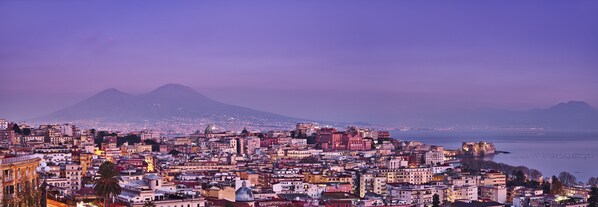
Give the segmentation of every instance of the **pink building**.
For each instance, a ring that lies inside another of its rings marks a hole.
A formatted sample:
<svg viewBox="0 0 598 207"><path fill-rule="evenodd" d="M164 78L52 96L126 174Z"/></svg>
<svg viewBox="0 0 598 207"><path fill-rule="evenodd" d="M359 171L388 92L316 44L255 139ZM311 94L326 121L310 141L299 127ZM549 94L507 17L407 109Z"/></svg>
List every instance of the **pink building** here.
<svg viewBox="0 0 598 207"><path fill-rule="evenodd" d="M324 188L324 192L330 192L330 193L334 192L338 192L351 193L352 189L352 185L348 183L341 183L337 184L333 184L327 185L325 189Z"/></svg>
<svg viewBox="0 0 598 207"><path fill-rule="evenodd" d="M356 132L339 132L335 129L329 128L325 128L320 130L319 130L316 136L316 142L320 144L323 149L328 151L341 150L371 150L371 140L364 140L360 134Z"/></svg>

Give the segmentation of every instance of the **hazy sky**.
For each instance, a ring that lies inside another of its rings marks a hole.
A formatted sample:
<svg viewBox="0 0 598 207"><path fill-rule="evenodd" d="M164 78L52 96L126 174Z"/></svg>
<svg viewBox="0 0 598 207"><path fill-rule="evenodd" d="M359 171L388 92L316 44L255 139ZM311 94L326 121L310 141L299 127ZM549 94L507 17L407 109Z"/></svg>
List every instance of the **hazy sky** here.
<svg viewBox="0 0 598 207"><path fill-rule="evenodd" d="M219 101L303 118L394 123L405 117L418 118L424 114L486 107L516 109L543 107L570 100L582 100L598 107L598 1L344 1L94 1L0 1L0 117L19 119L37 116L70 105L106 88L115 88L134 94L146 92L166 83L178 83L190 86Z"/></svg>

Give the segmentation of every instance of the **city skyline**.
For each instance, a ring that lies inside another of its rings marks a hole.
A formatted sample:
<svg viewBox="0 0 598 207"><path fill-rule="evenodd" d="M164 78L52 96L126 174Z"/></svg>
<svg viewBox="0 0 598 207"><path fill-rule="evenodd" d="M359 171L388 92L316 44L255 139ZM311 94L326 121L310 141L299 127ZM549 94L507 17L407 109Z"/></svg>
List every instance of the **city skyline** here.
<svg viewBox="0 0 598 207"><path fill-rule="evenodd" d="M598 29L598 1L532 0L479 1L475 0L430 1L383 0L217 1L102 0L98 1L0 1L0 195L0 206L75 207L539 207L598 207Z"/></svg>

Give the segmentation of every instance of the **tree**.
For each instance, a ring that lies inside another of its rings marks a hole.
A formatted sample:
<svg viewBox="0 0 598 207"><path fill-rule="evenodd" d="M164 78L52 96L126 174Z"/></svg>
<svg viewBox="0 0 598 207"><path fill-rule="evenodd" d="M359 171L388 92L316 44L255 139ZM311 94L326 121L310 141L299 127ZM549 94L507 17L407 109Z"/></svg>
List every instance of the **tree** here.
<svg viewBox="0 0 598 207"><path fill-rule="evenodd" d="M21 134L22 132L19 126L17 125L19 124L13 123L12 122L13 126L12 130L17 134Z"/></svg>
<svg viewBox="0 0 598 207"><path fill-rule="evenodd" d="M525 183L525 187L534 189L538 189L540 187L540 183L538 181L534 180L531 180Z"/></svg>
<svg viewBox="0 0 598 207"><path fill-rule="evenodd" d="M550 194L551 192L551 184L547 181L543 181L542 186L543 194Z"/></svg>
<svg viewBox="0 0 598 207"><path fill-rule="evenodd" d="M151 201L146 201L143 206L144 207L156 207L156 205Z"/></svg>
<svg viewBox="0 0 598 207"><path fill-rule="evenodd" d="M121 186L120 188L119 181L123 180L120 178L119 173L116 169L113 163L107 161L101 164L94 183L94 189L97 195L104 198L104 206L107 207L108 203L110 197L119 195L121 191Z"/></svg>
<svg viewBox="0 0 598 207"><path fill-rule="evenodd" d="M538 180L544 175L541 172L535 169L529 169L531 180Z"/></svg>
<svg viewBox="0 0 598 207"><path fill-rule="evenodd" d="M564 171L560 173L558 177L559 179L562 183L563 184L567 186L572 186L577 184L576 177L571 174L567 172Z"/></svg>
<svg viewBox="0 0 598 207"><path fill-rule="evenodd" d="M598 207L598 187L592 187L591 189L590 196L588 200L588 207Z"/></svg>
<svg viewBox="0 0 598 207"><path fill-rule="evenodd" d="M125 142L129 144L130 145L132 145L136 143L140 143L141 142L141 138L137 135L133 134L128 135L123 137L117 137L117 145L118 147L122 146Z"/></svg>
<svg viewBox="0 0 598 207"><path fill-rule="evenodd" d="M23 128L22 131L23 135L28 136L31 134L31 129L29 128Z"/></svg>
<svg viewBox="0 0 598 207"><path fill-rule="evenodd" d="M513 171L512 174L515 177L510 181L509 181L508 185L511 186L525 186L526 184L526 177L522 170L515 170L517 171Z"/></svg>
<svg viewBox="0 0 598 207"><path fill-rule="evenodd" d="M174 149L170 151L169 154L176 156L182 152L179 151Z"/></svg>
<svg viewBox="0 0 598 207"><path fill-rule="evenodd" d="M231 202L227 201L225 204L225 207L234 207L235 205Z"/></svg>
<svg viewBox="0 0 598 207"><path fill-rule="evenodd" d="M587 185L592 186L598 187L598 178L594 177L592 177L588 179Z"/></svg>
<svg viewBox="0 0 598 207"><path fill-rule="evenodd" d="M84 185L88 184L92 184L95 182L90 178L92 177L86 176L82 176L81 180L81 184Z"/></svg>
<svg viewBox="0 0 598 207"><path fill-rule="evenodd" d="M434 194L433 197L433 203L432 201L433 207L439 207L440 203L439 195L438 194Z"/></svg>
<svg viewBox="0 0 598 207"><path fill-rule="evenodd" d="M561 181L555 176L552 176L552 180L550 193L554 195L560 195L562 193L563 189L563 185Z"/></svg>
<svg viewBox="0 0 598 207"><path fill-rule="evenodd" d="M160 149L160 144L153 140L149 139L145 140L144 139L144 143L148 145L152 145L152 152L158 152Z"/></svg>
<svg viewBox="0 0 598 207"><path fill-rule="evenodd" d="M150 145L158 144L155 140L147 139L143 141L145 144Z"/></svg>
<svg viewBox="0 0 598 207"><path fill-rule="evenodd" d="M101 143L104 141L104 137L107 136L117 136L117 134L115 133L110 133L106 131L101 131L97 132L95 137L94 138L94 143L98 148L101 147Z"/></svg>

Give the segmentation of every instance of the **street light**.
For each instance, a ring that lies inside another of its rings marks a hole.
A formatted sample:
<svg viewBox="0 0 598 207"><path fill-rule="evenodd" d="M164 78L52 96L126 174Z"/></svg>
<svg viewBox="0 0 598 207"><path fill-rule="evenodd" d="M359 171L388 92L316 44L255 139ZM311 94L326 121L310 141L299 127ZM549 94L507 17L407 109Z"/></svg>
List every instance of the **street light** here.
<svg viewBox="0 0 598 207"><path fill-rule="evenodd" d="M36 170L40 175L44 175L44 180L41 186L42 194L42 198L40 201L40 206L43 207L47 207L47 191L46 186L47 188L47 180L48 174L50 171L50 167L48 167L46 162L42 161L38 167L37 166Z"/></svg>

